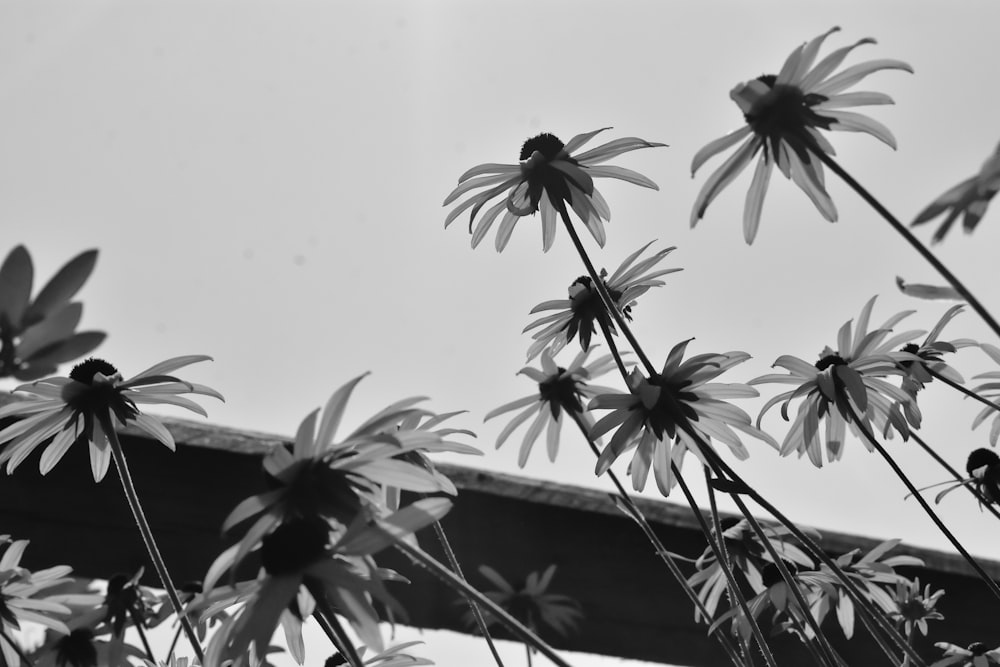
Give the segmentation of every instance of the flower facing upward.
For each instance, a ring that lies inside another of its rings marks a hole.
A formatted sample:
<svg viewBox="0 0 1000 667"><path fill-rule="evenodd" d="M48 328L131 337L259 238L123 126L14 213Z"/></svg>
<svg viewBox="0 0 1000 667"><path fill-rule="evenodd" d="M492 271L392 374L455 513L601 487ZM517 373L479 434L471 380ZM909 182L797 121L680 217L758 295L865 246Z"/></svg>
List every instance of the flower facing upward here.
<svg viewBox="0 0 1000 667"><path fill-rule="evenodd" d="M567 204L585 224L600 245L604 246L605 236L603 221L610 221L610 209L600 192L594 187L593 178L614 178L652 189L659 189L654 182L637 172L617 166L598 165L623 153L643 148L666 146L632 137L618 139L581 153L576 153L597 134L609 128L602 129L575 136L565 145L552 134L544 133L527 140L521 149L520 163L515 165L488 163L471 168L460 177L458 187L449 194L442 205L447 206L471 191L488 188L458 204L446 217L446 227L465 211L471 208L470 227L473 249L480 243L503 211L495 245L498 252L504 249L510 239L515 223L522 217L541 211L543 251L548 251L554 241L557 215L568 211ZM491 200L499 196L505 197L486 211L473 230L472 225L481 209Z"/></svg>
<svg viewBox="0 0 1000 667"><path fill-rule="evenodd" d="M172 450L175 446L172 436L158 419L139 411L138 405L167 404L182 407L207 417L202 407L181 394L198 394L223 399L217 391L203 385L187 382L170 375L175 370L194 363L212 359L202 354L172 358L156 364L126 381L111 363L92 357L74 367L68 378L54 377L19 386L13 390L28 393L31 397L0 408L0 418L21 417L0 431L0 444L9 443L0 454L0 465L6 462L8 474L12 472L42 443L51 438L40 459L40 472L45 474L55 466L73 443L82 440L89 443L91 465L95 482L104 478L111 460L107 431L128 425L134 425Z"/></svg>
<svg viewBox="0 0 1000 667"><path fill-rule="evenodd" d="M534 307L531 312L556 311L529 324L524 330L540 329L531 335L534 341L527 352L529 362L548 346L552 355L556 354L578 334L583 351L588 350L596 324L606 326L610 332L615 333L614 323L589 276L581 276L570 285L567 299L546 301ZM635 300L651 288L665 285L659 277L682 270L675 268L652 270L654 266L664 259L675 247L666 248L636 263L637 258L654 242L650 242L626 258L610 278L605 279L606 271L602 270L601 275L609 294L625 318L631 320L631 309L635 304Z"/></svg>
<svg viewBox="0 0 1000 667"><path fill-rule="evenodd" d="M729 94L744 114L745 126L704 146L692 160L692 175L710 158L741 142L739 148L706 181L696 199L691 216L692 227L703 217L709 204L760 154L747 197L743 218L745 242L752 243L757 232L764 198L774 166L804 191L824 217L831 222L837 219L836 209L825 188L823 168L814 156L821 152L832 155L836 152L819 130L834 130L864 132L895 148L895 140L888 128L873 119L844 109L850 107L893 103L887 95L875 92L843 92L872 73L887 69L913 70L905 62L883 59L863 62L833 74L849 53L858 46L875 42L867 38L833 52L816 63L818 53L825 39L840 28L834 28L792 51L777 75L765 75L736 86Z"/></svg>
<svg viewBox="0 0 1000 667"><path fill-rule="evenodd" d="M905 374L892 350L921 334L921 331L909 331L887 338L895 324L913 311L904 311L890 318L881 327L869 332L868 323L875 300L875 296L864 305L852 334L851 320L847 321L838 332L838 351L826 346L815 365L790 355L783 355L775 361L774 366L786 369L789 375L771 374L752 379L749 384L776 383L795 385L794 389L775 396L766 403L758 418L758 426L765 413L781 402L781 415L788 422L788 407L793 400L802 398L797 415L780 448L782 457L796 451L800 455L806 454L816 467L823 466L822 441L819 430L821 420L826 422L825 438L828 460L832 462L842 457L847 423L854 427L852 412L860 418L869 433L887 432L890 426L908 438L909 431L905 418L895 406L911 401L909 394L882 378ZM865 446L871 451L871 445L865 440ZM872 422L878 427L873 431Z"/></svg>
<svg viewBox="0 0 1000 667"><path fill-rule="evenodd" d="M555 461L558 450L563 414L578 415L583 423L590 428L593 422L583 407L583 399L591 399L600 392L613 391L608 388L587 385L587 381L607 372L616 365L611 355L604 356L585 366L589 350L581 351L567 368L558 367L549 351L544 349L541 357L542 369L526 367L519 372L538 383L538 392L499 407L487 414L484 421L523 408L503 429L497 438L496 447L501 447L514 430L534 415L534 419L525 434L518 456L518 465L523 468L534 444L544 429L546 433L547 450L550 461Z"/></svg>
<svg viewBox="0 0 1000 667"><path fill-rule="evenodd" d="M965 233L971 233L985 214L988 204L1000 189L1000 144L994 153L985 161L977 174L961 182L941 195L919 213L911 225L914 226L928 222L942 214L948 212L943 221L933 236L933 242L939 242L943 239L959 216L964 216L962 222Z"/></svg>
<svg viewBox="0 0 1000 667"><path fill-rule="evenodd" d="M630 393L602 394L591 401L587 409L612 409L591 428L591 437L595 439L618 427L598 461L595 474L601 475L626 451L636 448L629 468L634 490L644 489L651 466L660 492L666 496L676 482L671 463L680 468L685 451L690 448L702 459L701 447L714 439L724 442L738 459L746 459L749 455L735 429L765 441L777 448L777 444L765 433L754 427L747 413L721 399L757 397L759 392L744 384L710 382L728 369L750 358L747 353L735 351L719 354L701 354L682 361L689 339L678 344L671 350L661 372L648 378L635 368L628 379Z"/></svg>

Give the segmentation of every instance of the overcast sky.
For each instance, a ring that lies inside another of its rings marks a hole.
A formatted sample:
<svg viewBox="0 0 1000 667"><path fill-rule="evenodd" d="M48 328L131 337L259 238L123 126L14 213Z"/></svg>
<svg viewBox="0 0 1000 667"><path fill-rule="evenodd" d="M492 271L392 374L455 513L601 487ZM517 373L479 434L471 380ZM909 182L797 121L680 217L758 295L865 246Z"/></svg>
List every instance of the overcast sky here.
<svg viewBox="0 0 1000 667"><path fill-rule="evenodd" d="M976 170L997 143L997 5L987 2L511 2L1 2L0 26L0 213L7 250L21 242L32 252L40 281L84 248L100 248L97 270L84 291L84 326L110 332L99 352L127 376L167 357L195 352L216 357L184 375L222 391L226 404L207 403L212 423L287 435L340 384L367 370L346 417L356 423L397 398L424 394L435 411L469 410L462 424L477 431L485 456L469 463L514 473L518 440L493 451L501 420L482 425L485 412L535 389L519 371L530 339L520 333L537 302L564 297L569 283L584 272L561 229L552 252L543 255L536 221L523 220L501 256L487 242L473 252L463 220L444 231L442 201L465 169L483 162L515 162L524 139L545 130L563 138L609 125L608 137L637 136L671 145L615 159L660 183L659 193L613 182L601 187L614 213L604 250L587 241L597 263L613 270L625 256L652 239L677 248L664 265L683 267L634 309L636 334L658 364L676 342L695 336L690 353L744 349L755 358L724 377L739 382L764 373L781 353L812 360L872 295L879 294L873 323L905 308L919 308L906 328L931 328L948 304L912 301L896 292L893 278L939 283L930 268L845 186L828 177L841 222L827 224L797 187L775 176L754 246L744 245L740 220L749 173L722 194L695 230L687 225L692 201L718 159L691 180L690 159L702 145L742 124L728 91L738 82L777 71L791 49L837 24L844 30L827 41L832 49L871 35L879 43L858 49L846 64L877 58L905 59L917 73L880 72L859 88L890 93L897 105L863 110L892 128L900 147L895 152L870 137L836 132L832 139L842 163L905 221L934 197ZM946 543L882 462L852 438L842 461L819 470L755 442L739 471L799 523L945 549ZM973 237L954 232L937 250L994 312L1000 311L993 249L1000 240L1000 211L991 211ZM986 428L968 429L978 409L934 385L923 398L927 439L959 469L971 449L987 445ZM555 465L534 451L524 475L603 488L588 449L568 432ZM996 557L995 523L966 496L955 494L940 510L972 552ZM914 446L896 441L889 448L919 485L947 479ZM946 334L991 340L972 313L957 318ZM966 377L994 366L973 349L956 357ZM785 427L776 413L764 424L780 438Z"/></svg>

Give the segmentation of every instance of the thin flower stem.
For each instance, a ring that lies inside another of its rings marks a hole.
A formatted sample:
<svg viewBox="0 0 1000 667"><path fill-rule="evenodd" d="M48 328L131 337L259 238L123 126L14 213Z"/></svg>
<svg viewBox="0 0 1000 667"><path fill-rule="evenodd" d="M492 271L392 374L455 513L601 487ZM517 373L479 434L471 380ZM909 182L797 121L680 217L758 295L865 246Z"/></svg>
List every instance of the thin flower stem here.
<svg viewBox="0 0 1000 667"><path fill-rule="evenodd" d="M995 596L1000 600L1000 587L985 571L941 520L891 456L859 419L853 407L847 402L850 417L866 439L879 453L892 469L896 476L901 480L942 533L959 552L976 572Z"/></svg>
<svg viewBox="0 0 1000 667"><path fill-rule="evenodd" d="M335 648L348 663L352 667L363 667L363 662L352 642L341 625L324 594L323 591L316 591L313 596L317 602L313 615Z"/></svg>
<svg viewBox="0 0 1000 667"><path fill-rule="evenodd" d="M714 490L710 483L710 472L708 468L704 468L706 483L706 487L708 491L710 509L714 531L714 533L718 538L719 550L724 559L720 562L725 569L732 571L732 562L727 548L720 517L718 511ZM736 591L727 585L727 594L730 600L730 605L735 599ZM818 663L822 664L823 660L817 660Z"/></svg>
<svg viewBox="0 0 1000 667"><path fill-rule="evenodd" d="M912 429L909 436L926 452L938 463L944 468L958 481L964 482L965 478L953 467L948 463L935 451ZM985 507L995 516L1000 520L1000 512L993 505L991 501L984 496L975 488L969 485L963 484L964 487L979 501L980 505Z"/></svg>
<svg viewBox="0 0 1000 667"><path fill-rule="evenodd" d="M816 647L813 642L807 640L805 630L797 616L793 614L789 614L788 616L792 624L795 628L803 645L808 649L817 662L821 662L821 658ZM842 657L834 650L833 652L839 667L848 667Z"/></svg>
<svg viewBox="0 0 1000 667"><path fill-rule="evenodd" d="M471 600L467 600L477 626L484 638L495 662L500 667L505 667L491 636L479 605ZM433 525L435 533L444 552L450 566L457 576L465 580L463 571L441 523L437 520Z"/></svg>
<svg viewBox="0 0 1000 667"><path fill-rule="evenodd" d="M611 314L622 333L628 341L631 347L650 375L655 375L657 371L645 354L608 291L603 280L594 267L572 223L565 206L558 207L561 217L575 247L588 272L593 286L597 290L606 309Z"/></svg>
<svg viewBox="0 0 1000 667"><path fill-rule="evenodd" d="M526 655L527 661L527 667L532 667L532 650L529 644L525 644Z"/></svg>
<svg viewBox="0 0 1000 667"><path fill-rule="evenodd" d="M1000 406L962 385L953 381L930 368L925 366L926 370L935 378L940 380L944 383L971 398L999 412L1000 412Z"/></svg>
<svg viewBox="0 0 1000 667"><path fill-rule="evenodd" d="M916 626L912 625L907 635L907 640L908 644L912 646L915 633ZM909 657L905 653L902 657L902 662L901 667L909 667L910 665Z"/></svg>
<svg viewBox="0 0 1000 667"><path fill-rule="evenodd" d="M887 639L908 654L916 667L926 667L925 663L886 618L857 588L855 584L819 545L793 522L751 486L746 483L711 447L702 451L716 475L720 475L720 469L727 478L743 485L745 493L773 517L789 530L811 554L829 568L832 574L839 580L854 603L864 612L862 618L867 615L885 636L875 632L873 627L865 623L872 637L894 665L897 659L893 651L883 641Z"/></svg>
<svg viewBox="0 0 1000 667"><path fill-rule="evenodd" d="M385 531L386 536L392 539L394 547L447 585L467 598L477 602L502 623L521 641L534 647L559 667L571 667L569 663L562 659L551 647L528 628L498 605L417 546L396 538L393 533Z"/></svg>
<svg viewBox="0 0 1000 667"><path fill-rule="evenodd" d="M725 538L720 534L714 536L692 494L675 463L671 462L671 469L694 515L700 526L717 561L722 565L721 569L731 590L736 593L736 600L750 627L752 633L767 664L771 666L776 665L774 658L759 626L754 615L750 611L747 601L735 580L733 573L729 568L724 566L724 561L719 547L715 540L717 538L720 542Z"/></svg>
<svg viewBox="0 0 1000 667"><path fill-rule="evenodd" d="M701 599L688 583L672 555L655 533L642 512L627 492L613 471L608 469L607 475L617 490L617 495L630 516L639 526L659 557L663 560L668 569L705 620L706 624L710 622L711 616ZM739 656L724 632L712 633L720 643L735 666L746 664ZM600 452L590 435L586 426L578 413L572 412L571 415L596 457L600 457Z"/></svg>
<svg viewBox="0 0 1000 667"><path fill-rule="evenodd" d="M106 433L126 499L155 569L199 662L204 662L204 654L184 607L181 603L178 592L171 579L144 514L133 483L120 441L108 413L99 418L103 429Z"/></svg>
<svg viewBox="0 0 1000 667"><path fill-rule="evenodd" d="M820 160L842 179L878 213L922 256L954 287L989 326L998 337L1000 337L1000 325L978 300L952 272L931 252L894 216L866 189L838 164L834 158L822 150L812 151Z"/></svg>
<svg viewBox="0 0 1000 667"><path fill-rule="evenodd" d="M131 618L142 643L147 656L151 662L155 663L156 661L146 635L142 621L133 609L129 608L129 614Z"/></svg>
<svg viewBox="0 0 1000 667"><path fill-rule="evenodd" d="M627 386L628 384L628 372L616 345L612 337L608 324L599 318L597 318L605 339L608 343L617 366Z"/></svg>

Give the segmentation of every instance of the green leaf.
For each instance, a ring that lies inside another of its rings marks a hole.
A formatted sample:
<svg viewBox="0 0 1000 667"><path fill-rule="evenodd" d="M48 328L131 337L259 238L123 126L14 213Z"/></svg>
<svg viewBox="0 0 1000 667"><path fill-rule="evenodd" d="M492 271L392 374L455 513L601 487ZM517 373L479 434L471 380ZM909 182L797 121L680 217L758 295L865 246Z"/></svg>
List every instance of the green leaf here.
<svg viewBox="0 0 1000 667"><path fill-rule="evenodd" d="M87 280L95 265L98 253L97 249L85 251L71 260L60 269L41 290L24 315L26 324L31 324L42 319L52 312L69 302Z"/></svg>
<svg viewBox="0 0 1000 667"><path fill-rule="evenodd" d="M22 319L30 301L30 296L33 279L33 267L29 252L20 244L11 251L0 268L0 323L5 315L8 326L14 327L15 333L20 332Z"/></svg>

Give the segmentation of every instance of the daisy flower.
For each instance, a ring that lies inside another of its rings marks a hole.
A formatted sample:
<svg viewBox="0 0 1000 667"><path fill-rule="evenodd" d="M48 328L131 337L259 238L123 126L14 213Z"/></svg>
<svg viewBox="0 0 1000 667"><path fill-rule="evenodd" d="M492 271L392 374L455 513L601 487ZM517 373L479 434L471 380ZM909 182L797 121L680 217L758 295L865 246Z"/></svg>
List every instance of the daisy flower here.
<svg viewBox="0 0 1000 667"><path fill-rule="evenodd" d="M763 573L766 566L773 563L772 557L746 519L742 519L721 533L735 574L738 570L755 595L766 589ZM695 563L697 570L687 581L692 588L700 587L697 594L710 616L714 615L723 594L727 592L728 582L722 567L711 548L707 547ZM786 561L810 569L816 567L812 559L788 539L790 532L787 528L778 525L762 524L763 531L774 548ZM695 609L696 622L701 618L700 610Z"/></svg>
<svg viewBox="0 0 1000 667"><path fill-rule="evenodd" d="M293 446L279 446L264 458L263 466L270 489L247 498L234 508L223 524L224 532L247 519L256 518L239 545L234 561L238 564L245 555L258 546L262 538L286 519L319 517L335 521L342 527L351 524L359 515L374 516L380 513L386 487L424 493L457 493L453 484L443 475L405 458L407 454L420 451L469 451L469 446L444 440L442 434L431 430L439 421L430 422L431 427L400 429L399 423L431 414L415 406L425 398L413 397L398 401L373 415L339 442L335 442L336 433L353 391L365 375L360 375L333 392L322 413L317 408L300 423Z"/></svg>
<svg viewBox="0 0 1000 667"><path fill-rule="evenodd" d="M1000 647L989 649L986 644L979 642L972 643L966 648L945 642L936 642L935 647L944 650L945 657L933 663L930 667L988 667L992 665L1000 665Z"/></svg>
<svg viewBox="0 0 1000 667"><path fill-rule="evenodd" d="M671 350L660 373L647 377L636 368L628 377L629 393L612 393L599 395L590 402L588 409L612 409L595 424L590 434L594 440L618 427L598 461L595 474L602 475L626 450L636 449L629 467L634 490L643 490L651 467L660 492L667 496L675 483L671 463L680 469L686 449L692 449L700 459L702 443L709 443L714 439L726 444L738 459L747 459L749 453L734 429L765 441L777 448L777 443L767 434L754 427L747 413L721 399L755 397L759 395L753 388L741 383L717 383L712 381L730 368L750 358L745 352L709 353L682 360L690 339L678 344Z"/></svg>
<svg viewBox="0 0 1000 667"><path fill-rule="evenodd" d="M817 57L824 40L840 28L836 27L792 51L777 75L764 75L736 86L729 95L740 108L746 121L745 126L704 146L692 159L692 175L709 159L738 144L739 148L709 177L698 194L691 213L692 227L703 217L708 206L756 157L757 163L744 208L743 231L746 242L751 245L757 233L764 199L774 166L801 188L827 221L837 221L837 210L825 188L823 167L814 157L821 152L832 155L836 152L819 130L865 132L895 148L896 142L890 130L875 120L844 108L894 103L889 96L876 92L844 92L866 77L881 70L896 69L912 72L910 65L897 60L882 59L860 63L834 74L849 53L859 45L876 43L870 37L834 51L818 62Z"/></svg>
<svg viewBox="0 0 1000 667"><path fill-rule="evenodd" d="M522 217L541 211L543 251L550 250L555 237L557 214L568 213L567 203L603 248L605 240L604 222L610 220L610 210L606 201L594 185L593 178L614 178L656 190L658 186L646 176L625 168L600 164L621 154L643 148L666 146L632 137L614 140L582 153L578 151L598 134L610 128L601 129L578 135L565 144L552 134L544 133L529 139L522 146L519 165L488 163L468 169L459 179L459 184L442 203L446 207L473 190L487 189L459 203L448 215L445 222L445 228L465 211L471 208L470 223L473 249L480 243L499 216L503 213L495 243L496 251L501 252L509 241L515 224ZM502 196L502 200L487 209L473 230L472 225L480 211L489 201Z"/></svg>
<svg viewBox="0 0 1000 667"><path fill-rule="evenodd" d="M426 497L374 523L360 517L331 544L333 526L321 517L296 518L283 523L261 540L261 571L243 607L224 622L211 640L205 654L205 667L220 667L229 660L234 661L230 667L240 667L246 663L248 652L263 656L278 625L289 614L300 622L316 609L325 614L332 608L345 617L365 645L381 652L383 645L373 600L392 606L398 604L385 592L384 583L390 575L377 568L371 556L398 540L411 539L415 532L443 517L451 508L450 500ZM230 548L218 557L206 577L206 582L218 580L221 573L233 566L234 549Z"/></svg>
<svg viewBox="0 0 1000 667"><path fill-rule="evenodd" d="M583 400L595 397L598 393L614 391L608 388L589 386L588 381L613 369L616 363L610 354L585 365L590 350L582 350L567 368L557 366L549 350L543 350L541 358L541 369L526 367L519 372L538 383L538 392L498 407L485 416L484 421L517 410L521 410L501 431L496 442L496 449L500 448L517 427L535 416L524 436L518 456L518 465L523 468L534 444L544 429L549 459L554 462L557 454L564 412L579 416L586 426L591 427L594 423L583 408Z"/></svg>
<svg viewBox="0 0 1000 667"><path fill-rule="evenodd" d="M219 393L209 387L181 380L169 374L179 368L212 358L202 354L172 358L159 363L127 380L109 363L101 359L91 358L75 366L67 377L54 377L19 386L14 391L29 394L27 399L14 402L0 408L0 418L15 417L19 419L0 430L0 445L8 443L0 453L0 465L5 464L10 474L42 443L51 439L40 458L39 468L43 475L49 472L75 442L82 441L89 443L92 472L96 482L106 475L112 457L108 437L108 430L133 425L174 451L173 437L159 419L139 411L138 405L168 404L182 407L207 417L202 407L181 394L198 394L223 399Z"/></svg>
<svg viewBox="0 0 1000 667"><path fill-rule="evenodd" d="M897 608L890 615L909 637L915 629L920 631L922 635L926 636L928 632L927 621L932 620L943 620L944 616L935 609L937 601L944 595L945 591L940 589L932 593L930 585L926 585L922 591L918 579L897 582L893 596Z"/></svg>
<svg viewBox="0 0 1000 667"><path fill-rule="evenodd" d="M933 242L939 242L943 239L959 216L963 216L962 223L966 233L971 233L985 214L988 204L1000 189L1000 144L996 150L988 157L977 174L961 182L941 195L919 213L911 226L927 223L942 214L947 213L943 221L933 236Z"/></svg>
<svg viewBox="0 0 1000 667"><path fill-rule="evenodd" d="M616 333L613 316L606 309L600 295L589 276L581 276L570 285L567 299L546 301L531 309L532 314L544 311L556 311L529 324L522 332L538 329L532 336L534 341L528 351L527 357L529 361L537 356L544 348L549 347L551 354L555 355L577 335L583 350L587 350L595 330L595 322L608 328L612 333ZM636 305L636 299L653 287L658 287L666 284L659 277L682 270L678 268L651 270L676 248L672 247L661 250L637 263L636 261L654 241L651 241L625 259L608 279L606 270L601 269L601 277L612 299L625 318L631 321L631 308Z"/></svg>
<svg viewBox="0 0 1000 667"><path fill-rule="evenodd" d="M875 296L864 305L852 332L852 321L847 321L838 331L837 350L825 347L816 363L812 364L791 355L782 355L772 366L784 368L789 374L770 374L753 379L749 384L776 383L794 385L794 389L775 396L766 403L757 420L758 427L766 412L780 403L782 417L789 422L788 410L792 400L803 399L795 419L779 450L782 457L794 452L808 455L811 462L819 468L823 465L822 447L824 439L829 462L839 460L842 455L847 423L854 429L851 412L859 416L869 433L887 430L891 426L908 438L909 430L905 419L895 405L910 402L910 396L900 388L882 379L888 376L899 376L904 374L892 350L920 335L923 331L907 331L888 338L894 325L914 311L904 311L890 318L879 327L869 332L868 325ZM825 420L825 437L820 436L820 422ZM865 440L865 445L870 451L871 445ZM872 431L873 421L878 428Z"/></svg>
<svg viewBox="0 0 1000 667"><path fill-rule="evenodd" d="M553 564L540 573L536 571L530 572L520 586L512 584L494 569L486 565L479 566L478 572L495 586L495 590L484 591L485 595L531 630L537 633L544 626L563 636L574 630L582 619L583 615L578 601L567 595L551 593L549 589L557 567ZM471 610L466 610L464 620L469 627L475 625ZM493 623L497 620L486 612L485 616L487 623Z"/></svg>
<svg viewBox="0 0 1000 667"><path fill-rule="evenodd" d="M985 381L973 387L972 391L985 399L995 403L1000 403L1000 371L990 371L976 375L973 379ZM991 406L986 406L976 415L971 428L976 428L989 418L993 418L989 435L990 446L996 447L1000 433L1000 411ZM1000 349L988 343L984 343L979 345L995 362L1000 363Z"/></svg>

